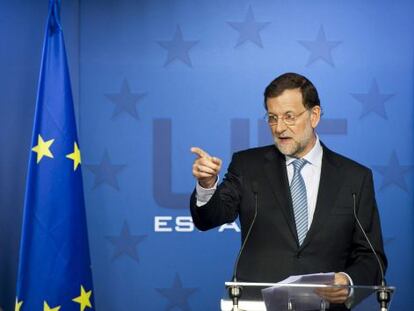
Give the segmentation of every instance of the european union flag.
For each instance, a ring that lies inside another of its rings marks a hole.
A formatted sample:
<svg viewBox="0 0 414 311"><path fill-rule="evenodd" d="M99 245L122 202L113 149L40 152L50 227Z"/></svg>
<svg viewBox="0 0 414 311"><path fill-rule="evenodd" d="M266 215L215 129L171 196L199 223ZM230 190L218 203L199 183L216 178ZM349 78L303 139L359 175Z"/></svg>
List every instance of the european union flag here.
<svg viewBox="0 0 414 311"><path fill-rule="evenodd" d="M57 0L50 0L48 17L45 35L35 114L34 125L27 180L17 285L16 310L27 311L41 310L46 311L71 310L75 311L94 310L93 291L81 171L81 155L77 135L70 81L63 36L59 13L61 3Z"/></svg>

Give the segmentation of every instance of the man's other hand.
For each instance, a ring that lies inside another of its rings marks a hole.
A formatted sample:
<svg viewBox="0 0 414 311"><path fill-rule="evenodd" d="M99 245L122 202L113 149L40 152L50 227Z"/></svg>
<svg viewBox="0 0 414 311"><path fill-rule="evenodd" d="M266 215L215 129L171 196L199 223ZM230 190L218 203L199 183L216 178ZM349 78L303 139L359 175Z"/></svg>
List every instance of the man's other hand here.
<svg viewBox="0 0 414 311"><path fill-rule="evenodd" d="M347 288L317 288L316 293L323 298L331 303L340 304L345 303L349 296L349 292ZM343 273L335 273L335 277L334 282L335 285L350 285L348 277Z"/></svg>

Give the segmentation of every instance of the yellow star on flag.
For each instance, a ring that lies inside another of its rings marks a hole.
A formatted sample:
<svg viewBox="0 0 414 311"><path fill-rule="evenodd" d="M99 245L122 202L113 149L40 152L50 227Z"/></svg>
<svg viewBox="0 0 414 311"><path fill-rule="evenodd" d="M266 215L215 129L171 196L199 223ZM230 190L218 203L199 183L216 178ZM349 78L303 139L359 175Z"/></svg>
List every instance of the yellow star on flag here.
<svg viewBox="0 0 414 311"><path fill-rule="evenodd" d="M83 311L87 307L91 308L92 306L90 301L90 297L92 292L91 290L87 292L84 289L82 285L81 286L81 291L80 296L79 296L71 300L80 304L80 310Z"/></svg>
<svg viewBox="0 0 414 311"><path fill-rule="evenodd" d="M44 301L44 307L43 311L60 311L58 310L62 307L60 306L58 306L54 308L50 308L46 301Z"/></svg>
<svg viewBox="0 0 414 311"><path fill-rule="evenodd" d="M47 156L48 157L53 158L53 154L51 152L49 148L53 144L54 140L55 139L47 140L49 141L44 141L40 134L38 136L38 144L32 148L32 152L33 151L37 153L37 163L39 163L43 156Z"/></svg>
<svg viewBox="0 0 414 311"><path fill-rule="evenodd" d="M19 303L17 296L16 298L15 307L15 311L20 311L20 309L23 303L23 301L20 301Z"/></svg>
<svg viewBox="0 0 414 311"><path fill-rule="evenodd" d="M66 158L72 159L73 160L74 170L75 172L79 164L81 164L81 156L80 151L76 142L74 142L74 149L73 153L66 155Z"/></svg>

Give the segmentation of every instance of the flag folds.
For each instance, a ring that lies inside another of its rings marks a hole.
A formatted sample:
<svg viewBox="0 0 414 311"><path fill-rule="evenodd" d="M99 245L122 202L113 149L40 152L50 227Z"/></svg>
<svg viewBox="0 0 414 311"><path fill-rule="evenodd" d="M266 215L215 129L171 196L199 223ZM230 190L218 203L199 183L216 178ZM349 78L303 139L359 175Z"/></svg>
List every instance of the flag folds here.
<svg viewBox="0 0 414 311"><path fill-rule="evenodd" d="M50 0L48 18L45 33L33 131L27 179L18 271L16 302L15 310L41 310L46 311L71 310L75 311L94 310L93 291L84 201L81 168L81 153L77 135L71 87L62 30L59 13L60 1Z"/></svg>

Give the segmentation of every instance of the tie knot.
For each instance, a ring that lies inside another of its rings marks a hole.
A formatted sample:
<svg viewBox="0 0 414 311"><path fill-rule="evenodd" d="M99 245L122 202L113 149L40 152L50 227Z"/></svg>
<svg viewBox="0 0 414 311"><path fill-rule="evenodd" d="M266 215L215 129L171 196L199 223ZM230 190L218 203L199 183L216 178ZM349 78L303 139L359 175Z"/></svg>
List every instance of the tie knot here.
<svg viewBox="0 0 414 311"><path fill-rule="evenodd" d="M294 172L298 172L298 174L307 162L305 159L301 158L302 159L297 159L292 162L292 163L294 167Z"/></svg>

